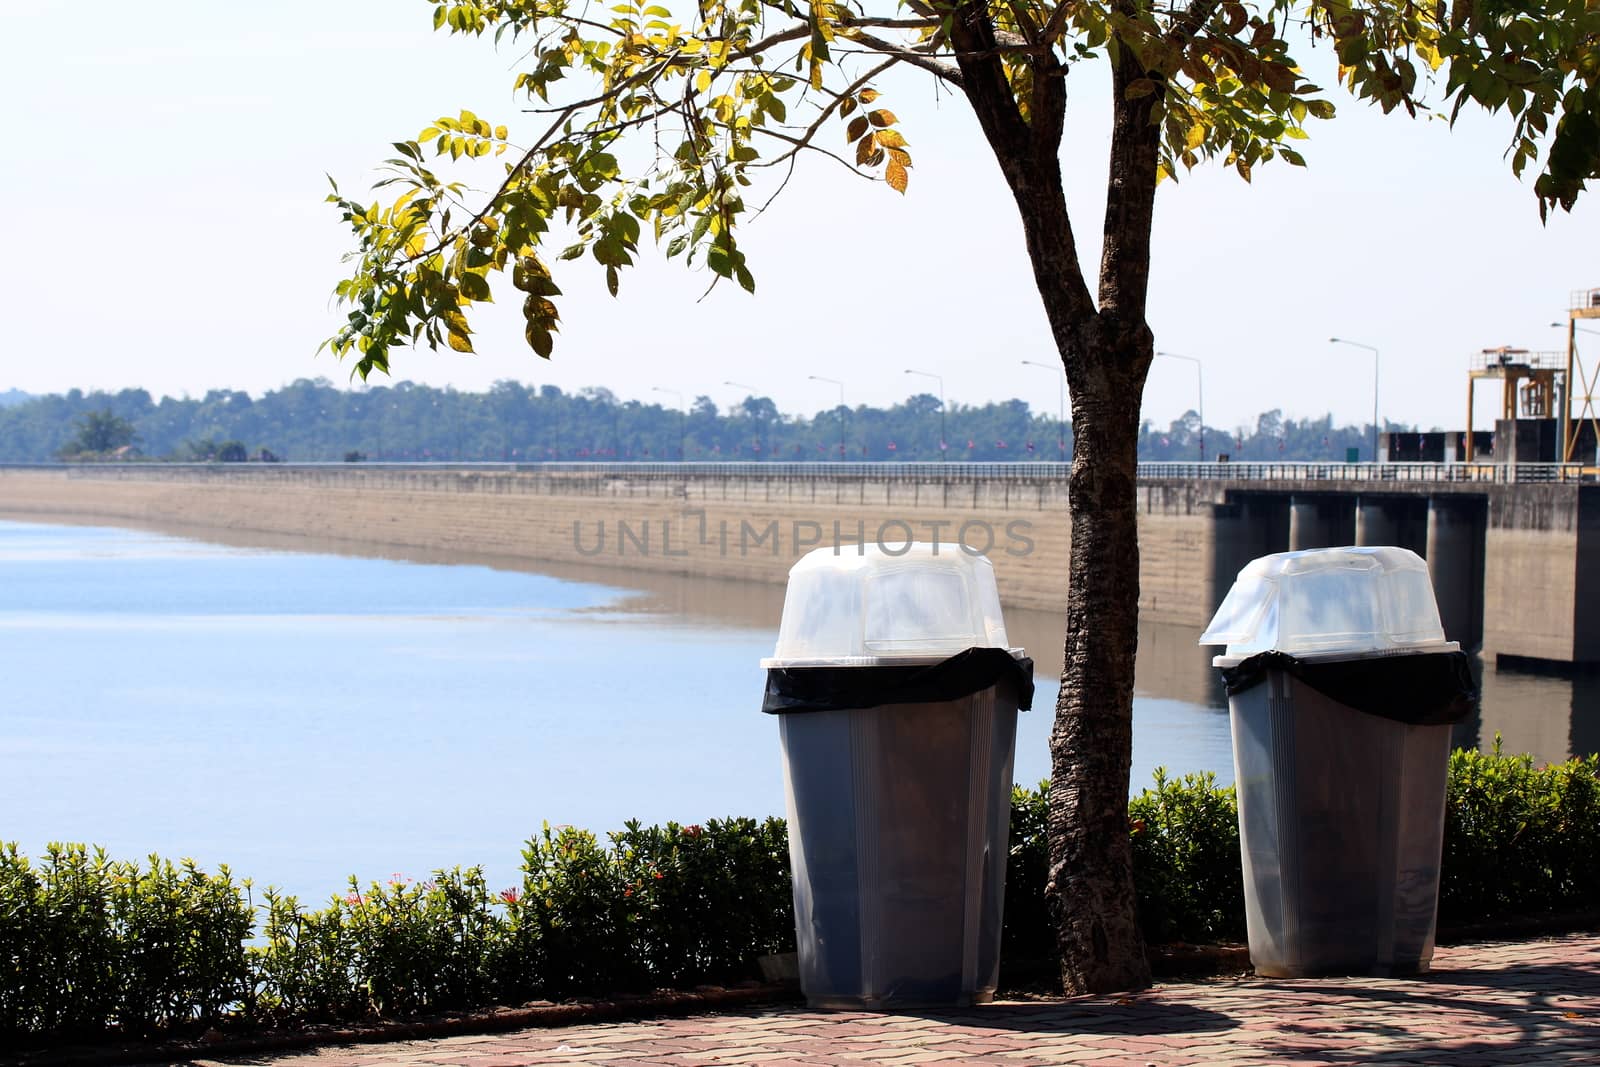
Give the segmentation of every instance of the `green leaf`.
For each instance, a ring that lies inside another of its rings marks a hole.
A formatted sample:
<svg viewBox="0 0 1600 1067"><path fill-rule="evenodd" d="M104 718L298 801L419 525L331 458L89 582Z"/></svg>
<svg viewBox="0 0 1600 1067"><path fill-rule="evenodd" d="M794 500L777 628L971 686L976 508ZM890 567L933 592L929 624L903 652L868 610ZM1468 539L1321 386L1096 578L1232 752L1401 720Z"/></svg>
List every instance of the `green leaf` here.
<svg viewBox="0 0 1600 1067"><path fill-rule="evenodd" d="M553 348L553 337L551 332L530 323L525 329L525 338L530 347L542 358L550 358Z"/></svg>

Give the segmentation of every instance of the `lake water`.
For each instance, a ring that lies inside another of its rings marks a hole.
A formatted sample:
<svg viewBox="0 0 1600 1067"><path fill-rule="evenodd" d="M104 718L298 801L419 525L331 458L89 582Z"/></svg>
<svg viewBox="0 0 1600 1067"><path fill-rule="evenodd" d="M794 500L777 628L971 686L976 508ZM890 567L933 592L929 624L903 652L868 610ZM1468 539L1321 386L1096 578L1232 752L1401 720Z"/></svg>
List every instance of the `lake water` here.
<svg viewBox="0 0 1600 1067"><path fill-rule="evenodd" d="M515 882L521 842L545 821L608 831L628 820L697 822L713 816L782 814L776 723L758 710L783 590L773 587L595 572L553 574L287 549L292 542L217 543L121 529L0 522L0 836L36 856L48 840L97 842L119 857L186 856L318 900L342 888L348 875L377 880L457 864L483 864L495 886ZM1157 767L1232 775L1224 695L1189 629L1148 625L1142 630L1133 779L1139 788ZM1486 673L1485 719L1460 729L1465 744L1504 730L1508 745L1550 759L1598 748L1595 682ZM1060 622L1054 616L1008 612L1012 640L1034 652L1041 672L1033 711L1022 716L1015 777L1033 783L1048 774L1047 742L1060 662Z"/></svg>

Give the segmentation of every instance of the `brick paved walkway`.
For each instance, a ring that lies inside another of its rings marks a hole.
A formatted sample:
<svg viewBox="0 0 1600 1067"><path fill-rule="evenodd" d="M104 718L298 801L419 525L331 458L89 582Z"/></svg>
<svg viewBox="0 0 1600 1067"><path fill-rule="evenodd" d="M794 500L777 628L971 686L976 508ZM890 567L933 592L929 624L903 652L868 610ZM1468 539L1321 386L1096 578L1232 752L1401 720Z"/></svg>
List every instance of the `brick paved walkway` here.
<svg viewBox="0 0 1600 1067"><path fill-rule="evenodd" d="M1600 1064L1600 937L1570 937L1542 941L1465 946L1438 951L1432 974L1421 980L1233 980L1167 985L1128 998L1090 997L1061 1002L1004 1003L967 1010L891 1015L776 1009L367 1046L348 1046L301 1054L226 1062L281 1067L362 1067L379 1064L431 1067L504 1067L602 1064L681 1065L776 1064L825 1065L977 1063L1036 1065L1381 1064L1385 1065Z"/></svg>

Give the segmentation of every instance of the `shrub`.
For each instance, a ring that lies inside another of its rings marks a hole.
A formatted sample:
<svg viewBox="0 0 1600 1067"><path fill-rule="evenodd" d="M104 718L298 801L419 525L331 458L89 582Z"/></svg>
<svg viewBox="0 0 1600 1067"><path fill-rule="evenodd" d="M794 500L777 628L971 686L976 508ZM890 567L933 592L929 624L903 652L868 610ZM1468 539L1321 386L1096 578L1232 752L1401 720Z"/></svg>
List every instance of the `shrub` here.
<svg viewBox="0 0 1600 1067"><path fill-rule="evenodd" d="M1502 756L1498 734L1492 754L1460 749L1451 755L1442 863L1440 918L1443 923L1465 923L1545 911L1588 909L1600 905L1600 757L1592 756L1550 766L1537 767L1530 756Z"/></svg>
<svg viewBox="0 0 1600 1067"><path fill-rule="evenodd" d="M128 1032L141 1033L188 1023L213 1022L249 998L249 968L245 945L253 930L252 910L225 867L209 876L187 860L177 866L152 855L148 867L109 859L103 850L51 843L37 868L11 844L0 847L0 1033L74 1033L98 1032L113 1018Z"/></svg>
<svg viewBox="0 0 1600 1067"><path fill-rule="evenodd" d="M793 949L794 929L786 826L780 819L712 820L704 825L641 828L635 821L614 838L629 914L628 926L651 985L695 985L717 975L750 974L753 957Z"/></svg>
<svg viewBox="0 0 1600 1067"><path fill-rule="evenodd" d="M1158 768L1154 790L1146 789L1130 801L1129 814L1135 882L1142 930L1148 942L1156 944L1181 941L1202 942L1238 939L1244 935L1243 895L1234 789L1218 787L1210 772L1170 779ZM1013 791L1002 957L1016 962L1055 962L1055 933L1043 892L1049 874L1045 821L1050 783L1043 781L1033 790L1016 787Z"/></svg>
<svg viewBox="0 0 1600 1067"><path fill-rule="evenodd" d="M1211 772L1169 779L1163 769L1157 768L1154 788L1143 791L1130 802L1130 824L1135 882L1142 931L1150 943L1215 942L1244 938L1243 888L1235 791L1230 787L1219 789Z"/></svg>
<svg viewBox="0 0 1600 1067"><path fill-rule="evenodd" d="M582 830L545 828L526 845L522 885L494 893L477 868L442 871L420 885L400 876L334 897L318 910L268 888L258 909L224 867L216 875L151 857L147 866L111 861L103 851L53 844L35 865L10 845L0 847L0 1037L151 1031L220 1021L228 1012L268 1022L311 1021L470 1008L542 997L734 981L755 976L755 957L794 948L786 827L781 820L727 819L694 826L627 827L604 841ZM1600 758L1546 767L1495 753L1458 752L1451 759L1442 873L1441 921L1459 923L1600 905ZM1239 939L1244 930L1235 794L1208 774L1170 779L1162 772L1129 806L1135 883L1145 936L1151 943ZM1014 790L1002 954L1009 964L1054 963L1054 934L1045 903L1047 786ZM256 912L264 922L254 944Z"/></svg>
<svg viewBox="0 0 1600 1067"><path fill-rule="evenodd" d="M1045 780L1034 790L1013 786L1001 949L1002 961L1030 964L1054 963L1057 956L1054 927L1048 912L1044 890L1049 877L1049 861L1046 834L1046 815L1049 782Z"/></svg>

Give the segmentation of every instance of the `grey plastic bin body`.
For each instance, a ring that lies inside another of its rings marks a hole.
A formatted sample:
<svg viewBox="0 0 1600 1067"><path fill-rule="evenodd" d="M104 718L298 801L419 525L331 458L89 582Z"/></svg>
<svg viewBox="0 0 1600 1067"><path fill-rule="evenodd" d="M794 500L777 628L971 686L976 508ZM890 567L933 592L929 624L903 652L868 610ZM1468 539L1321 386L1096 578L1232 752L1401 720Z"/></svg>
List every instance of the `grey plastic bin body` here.
<svg viewBox="0 0 1600 1067"><path fill-rule="evenodd" d="M784 760L800 978L809 1003L816 1007L877 1007L901 1004L964 1004L991 1000L997 983L1017 714L1017 698L1002 684L953 701L780 715L779 720Z"/></svg>
<svg viewBox="0 0 1600 1067"><path fill-rule="evenodd" d="M1337 703L1286 672L1272 670L1266 681L1230 698L1249 948L1256 973L1279 978L1339 974L1399 975L1426 971L1434 948L1450 726L1414 726L1363 713Z"/></svg>

